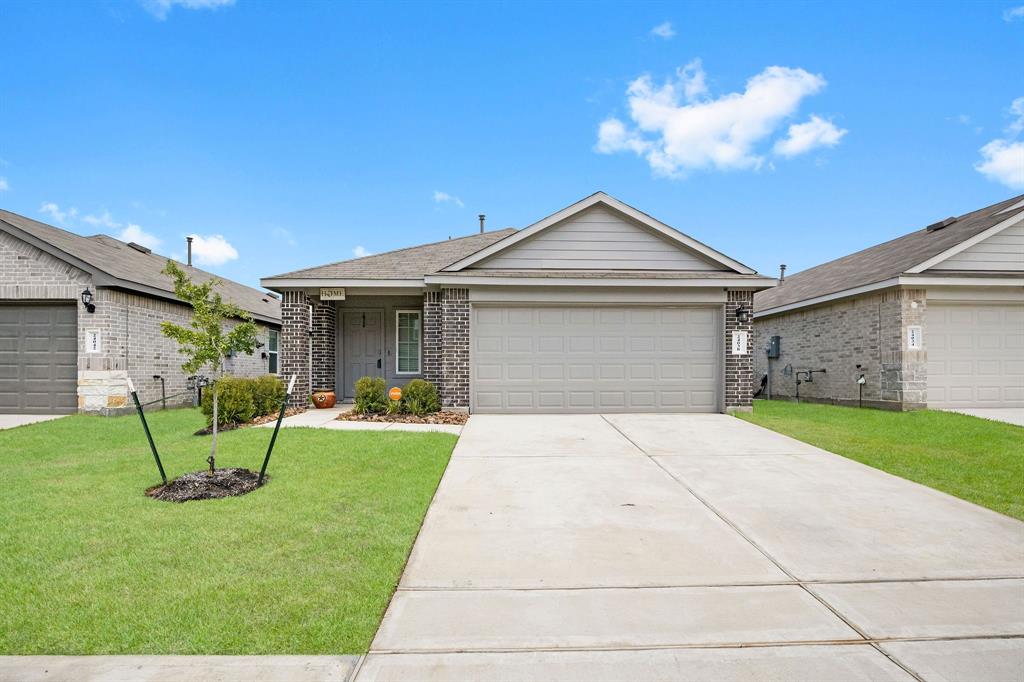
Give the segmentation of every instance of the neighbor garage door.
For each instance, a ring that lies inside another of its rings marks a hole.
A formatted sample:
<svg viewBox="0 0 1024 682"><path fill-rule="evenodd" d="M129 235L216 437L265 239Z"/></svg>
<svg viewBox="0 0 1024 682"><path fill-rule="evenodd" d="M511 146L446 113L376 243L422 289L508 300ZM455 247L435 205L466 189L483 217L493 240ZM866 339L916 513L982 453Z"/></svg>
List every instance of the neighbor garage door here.
<svg viewBox="0 0 1024 682"><path fill-rule="evenodd" d="M71 413L77 409L77 336L76 305L20 305L0 304L0 413Z"/></svg>
<svg viewBox="0 0 1024 682"><path fill-rule="evenodd" d="M927 307L924 341L928 356L928 406L938 408L967 407L1024 407L1024 305L994 305L980 304L962 305L929 303Z"/></svg>
<svg viewBox="0 0 1024 682"><path fill-rule="evenodd" d="M474 306L471 327L471 377L472 409L478 413L579 412L718 412L721 381L719 331L721 307L494 307Z"/></svg>

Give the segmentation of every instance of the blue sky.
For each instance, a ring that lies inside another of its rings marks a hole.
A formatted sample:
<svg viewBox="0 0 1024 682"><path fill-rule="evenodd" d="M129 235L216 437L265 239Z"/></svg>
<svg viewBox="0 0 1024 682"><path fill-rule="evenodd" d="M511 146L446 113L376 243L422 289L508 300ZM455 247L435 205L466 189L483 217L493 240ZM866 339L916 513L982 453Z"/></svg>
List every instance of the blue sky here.
<svg viewBox="0 0 1024 682"><path fill-rule="evenodd" d="M196 0L4 3L0 7L6 49L0 73L0 206L86 234L104 232L158 242L159 253L182 254L185 234L201 235L208 269L255 286L261 276L474 232L481 211L491 228L522 227L600 188L767 274L786 262L791 273L933 222L1024 192L1024 8L1019 0L949 4L850 3L580 4L471 3L347 4Z"/></svg>

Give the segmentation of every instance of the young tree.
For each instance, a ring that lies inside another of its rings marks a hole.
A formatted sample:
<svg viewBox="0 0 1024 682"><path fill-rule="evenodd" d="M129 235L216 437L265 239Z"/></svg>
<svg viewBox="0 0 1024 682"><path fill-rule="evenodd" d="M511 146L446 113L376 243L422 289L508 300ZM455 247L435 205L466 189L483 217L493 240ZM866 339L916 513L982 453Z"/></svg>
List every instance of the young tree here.
<svg viewBox="0 0 1024 682"><path fill-rule="evenodd" d="M257 328L254 320L237 306L224 301L215 289L221 282L214 278L200 284L194 283L174 261L168 260L163 273L174 279L174 290L177 297L192 306L193 312L190 327L183 327L164 320L161 325L163 335L178 342L180 351L188 360L181 366L186 373L194 374L207 365L212 369L213 415L211 448L208 460L210 473L214 473L217 442L218 420L218 389L216 381L221 378L225 358L234 353L252 353L257 343ZM225 322L233 319L241 321L229 331L224 331Z"/></svg>

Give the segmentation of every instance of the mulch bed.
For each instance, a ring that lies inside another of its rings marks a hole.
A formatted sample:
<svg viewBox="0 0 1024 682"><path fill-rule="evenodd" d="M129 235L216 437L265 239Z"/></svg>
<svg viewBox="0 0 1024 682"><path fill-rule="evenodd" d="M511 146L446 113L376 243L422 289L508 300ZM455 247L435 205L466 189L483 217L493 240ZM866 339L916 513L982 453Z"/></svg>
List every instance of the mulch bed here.
<svg viewBox="0 0 1024 682"><path fill-rule="evenodd" d="M243 424L225 424L218 427L218 433L243 428L260 425L276 421L279 413L275 413L256 417L252 420ZM285 410L285 418L307 411L305 407L292 407ZM195 432L194 435L212 435L212 427L206 427Z"/></svg>
<svg viewBox="0 0 1024 682"><path fill-rule="evenodd" d="M462 425L468 421L469 415L463 412L443 411L424 416L420 416L405 414L357 414L353 412L346 412L339 415L336 420L347 421L388 422L422 424L439 424Z"/></svg>
<svg viewBox="0 0 1024 682"><path fill-rule="evenodd" d="M207 470L193 472L185 474L165 485L156 486L147 490L145 494L157 500L173 502L184 502L192 500L215 499L243 495L257 488L258 473L242 468L217 468L212 476ZM264 476L264 486L270 477Z"/></svg>

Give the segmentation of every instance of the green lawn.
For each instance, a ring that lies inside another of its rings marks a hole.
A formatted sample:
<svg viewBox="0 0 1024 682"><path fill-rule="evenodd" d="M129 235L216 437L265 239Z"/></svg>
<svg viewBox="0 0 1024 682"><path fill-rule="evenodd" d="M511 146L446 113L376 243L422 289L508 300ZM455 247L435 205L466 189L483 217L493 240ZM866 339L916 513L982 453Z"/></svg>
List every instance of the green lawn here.
<svg viewBox="0 0 1024 682"><path fill-rule="evenodd" d="M178 504L156 501L144 496L144 489L160 481L137 417L74 417L0 432L0 654L329 654L366 652L397 582L411 547L457 438L441 433L344 432L308 429L282 430L268 472L273 479L266 486L243 497ZM196 410L177 410L153 414L150 421L169 477L203 468L210 438L189 435L204 424ZM272 431L266 429L245 429L221 434L218 466L242 466L258 470Z"/></svg>
<svg viewBox="0 0 1024 682"><path fill-rule="evenodd" d="M895 412L814 404L756 400L753 413L738 415L743 419L882 470L937 489L1019 519L1024 519L1024 428L949 412L933 411Z"/></svg>

